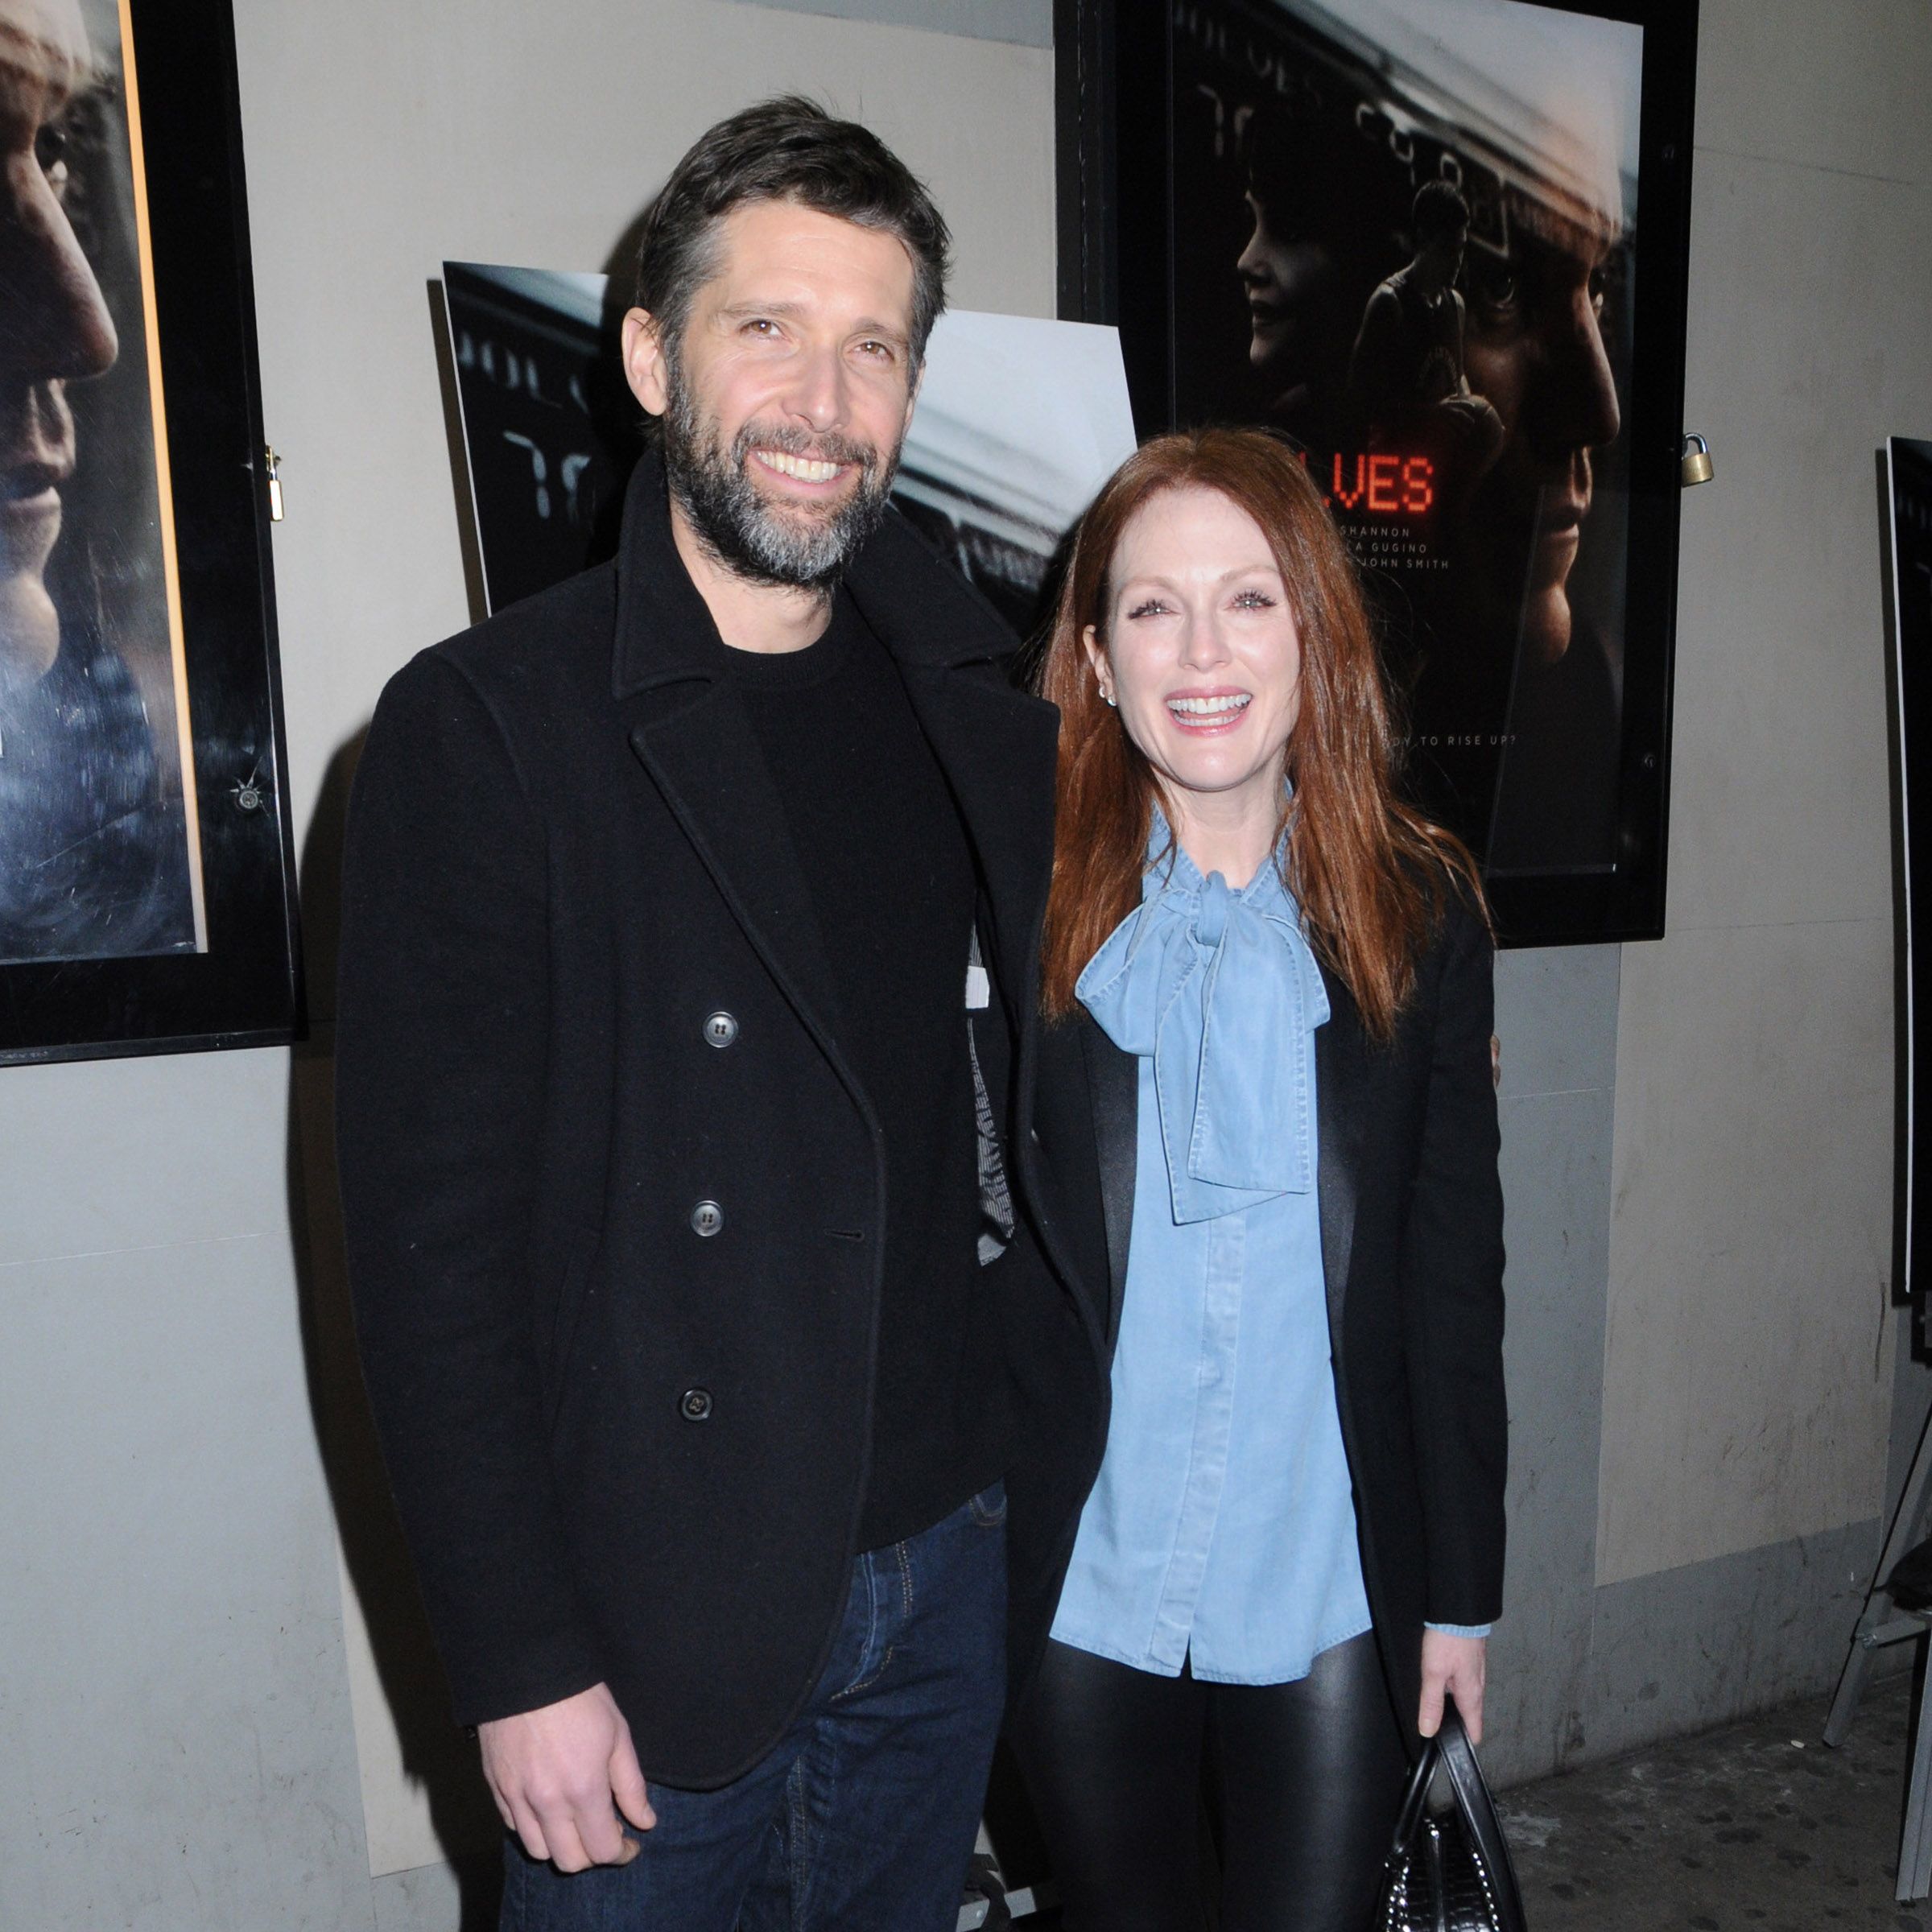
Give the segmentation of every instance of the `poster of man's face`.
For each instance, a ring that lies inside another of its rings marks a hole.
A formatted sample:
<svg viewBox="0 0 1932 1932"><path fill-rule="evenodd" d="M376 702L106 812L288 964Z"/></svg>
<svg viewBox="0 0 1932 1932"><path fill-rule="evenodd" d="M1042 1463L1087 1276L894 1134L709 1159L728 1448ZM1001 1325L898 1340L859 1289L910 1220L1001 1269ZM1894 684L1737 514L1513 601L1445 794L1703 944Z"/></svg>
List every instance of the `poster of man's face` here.
<svg viewBox="0 0 1932 1932"><path fill-rule="evenodd" d="M1492 875L1606 872L1615 864L1629 520L1625 452L1643 30L1633 25L1514 0L1191 0L1173 9L1173 371L1178 419L1247 419L1274 424L1302 446L1365 572L1387 641L1391 681L1408 718L1411 788L1473 845Z"/></svg>
<svg viewBox="0 0 1932 1932"><path fill-rule="evenodd" d="M204 943L184 676L167 506L160 384L136 164L139 113L122 14L114 0L0 0L0 963L72 960L200 950Z"/></svg>

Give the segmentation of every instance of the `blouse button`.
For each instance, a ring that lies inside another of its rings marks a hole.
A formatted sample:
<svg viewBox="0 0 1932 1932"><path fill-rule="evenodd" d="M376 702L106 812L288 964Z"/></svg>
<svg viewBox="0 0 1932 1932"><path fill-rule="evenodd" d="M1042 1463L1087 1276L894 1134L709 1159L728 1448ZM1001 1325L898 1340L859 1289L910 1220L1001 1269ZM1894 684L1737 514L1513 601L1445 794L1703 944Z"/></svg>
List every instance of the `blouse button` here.
<svg viewBox="0 0 1932 1932"><path fill-rule="evenodd" d="M704 1034L707 1042L715 1048L722 1049L730 1046L739 1035L739 1024L733 1015L726 1011L720 1010L709 1014L704 1024Z"/></svg>
<svg viewBox="0 0 1932 1932"><path fill-rule="evenodd" d="M721 1207L713 1200L704 1199L696 1204L690 1214L690 1226L702 1238L708 1238L720 1233L724 1224L724 1217Z"/></svg>

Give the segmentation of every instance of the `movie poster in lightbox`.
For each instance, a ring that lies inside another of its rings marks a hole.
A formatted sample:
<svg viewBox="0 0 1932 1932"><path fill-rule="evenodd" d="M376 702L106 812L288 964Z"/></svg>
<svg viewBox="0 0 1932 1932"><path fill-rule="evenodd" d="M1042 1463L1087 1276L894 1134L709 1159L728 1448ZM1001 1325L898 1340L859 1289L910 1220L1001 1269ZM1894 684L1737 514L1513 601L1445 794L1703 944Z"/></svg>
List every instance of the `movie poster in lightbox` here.
<svg viewBox="0 0 1932 1932"><path fill-rule="evenodd" d="M1515 0L1077 0L1081 27L1078 130L1081 312L1120 321L1141 432L1216 420L1262 423L1293 441L1321 489L1365 576L1397 708L1411 793L1476 851L1513 940L1631 936L1661 929L1663 799L1674 572L1690 75L1679 26L1648 0L1579 7ZM1429 246L1420 196L1467 217L1461 247Z"/></svg>
<svg viewBox="0 0 1932 1932"><path fill-rule="evenodd" d="M78 961L202 951L206 942L194 771L145 186L139 168L141 123L130 18L117 0L81 0L68 14L0 15L0 94L39 118L22 174L9 190L11 230L0 283L0 964Z"/></svg>
<svg viewBox="0 0 1932 1932"><path fill-rule="evenodd" d="M1175 362L1183 415L1253 415L1298 440L1382 603L1394 676L1414 723L1410 774L1425 800L1471 838L1491 872L1608 868L1613 863L1623 587L1629 525L1621 431L1629 400L1630 241L1637 223L1641 31L1633 24L1496 0L1335 0L1325 8L1292 1L1274 11L1191 6L1176 15L1176 200L1223 218L1176 227ZM1451 280L1433 279L1412 211L1428 182L1453 188L1468 210L1468 237Z"/></svg>

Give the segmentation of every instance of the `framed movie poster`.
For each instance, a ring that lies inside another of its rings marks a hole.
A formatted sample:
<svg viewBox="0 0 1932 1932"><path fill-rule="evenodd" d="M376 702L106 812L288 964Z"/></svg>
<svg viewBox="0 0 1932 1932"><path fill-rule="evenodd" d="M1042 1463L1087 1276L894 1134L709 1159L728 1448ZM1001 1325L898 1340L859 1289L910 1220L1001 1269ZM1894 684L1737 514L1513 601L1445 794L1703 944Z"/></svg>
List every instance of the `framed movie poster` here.
<svg viewBox="0 0 1932 1932"><path fill-rule="evenodd" d="M1140 431L1220 420L1268 424L1299 449L1357 557L1376 611L1414 797L1468 841L1484 867L1502 939L1515 945L1659 936L1662 927L1696 6L1675 0L1060 0L1063 312L1118 323Z"/></svg>
<svg viewBox="0 0 1932 1932"><path fill-rule="evenodd" d="M287 1041L299 1027L299 1001L261 424L231 21L226 0L0 0L0 138L7 148L0 215L0 1063Z"/></svg>

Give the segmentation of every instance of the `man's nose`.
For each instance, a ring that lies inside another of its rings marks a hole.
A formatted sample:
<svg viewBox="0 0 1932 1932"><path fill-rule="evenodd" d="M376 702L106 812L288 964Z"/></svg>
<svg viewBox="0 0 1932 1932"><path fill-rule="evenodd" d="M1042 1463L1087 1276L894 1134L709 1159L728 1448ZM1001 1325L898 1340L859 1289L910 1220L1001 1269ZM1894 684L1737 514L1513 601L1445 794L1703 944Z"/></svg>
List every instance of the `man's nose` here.
<svg viewBox="0 0 1932 1932"><path fill-rule="evenodd" d="M6 325L0 332L0 357L18 380L79 379L100 374L113 365L118 353L118 336L97 279L64 210L33 156L17 156L8 166L4 197L0 197L0 312Z"/></svg>
<svg viewBox="0 0 1932 1932"><path fill-rule="evenodd" d="M1616 438L1620 427L1620 415L1613 376L1603 339L1600 320L1588 289L1580 287L1546 333L1543 377L1538 400L1539 439L1551 453L1604 446Z"/></svg>
<svg viewBox="0 0 1932 1932"><path fill-rule="evenodd" d="M845 421L848 405L848 374L843 358L834 348L808 349L794 367L792 387L787 402L791 412L821 432L837 427Z"/></svg>

